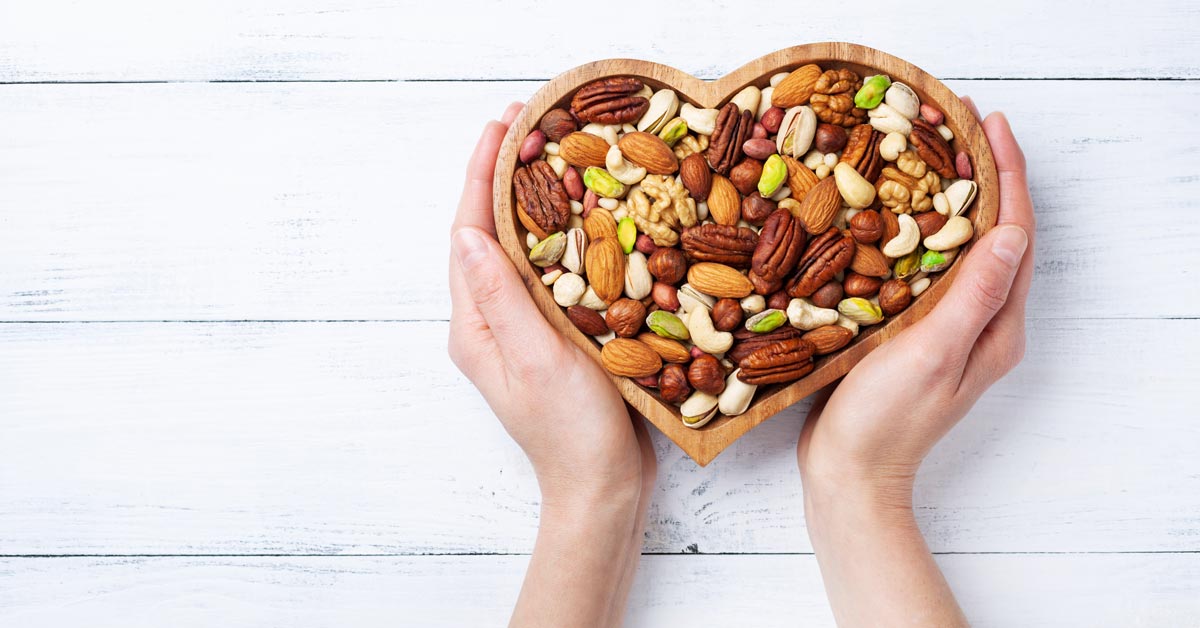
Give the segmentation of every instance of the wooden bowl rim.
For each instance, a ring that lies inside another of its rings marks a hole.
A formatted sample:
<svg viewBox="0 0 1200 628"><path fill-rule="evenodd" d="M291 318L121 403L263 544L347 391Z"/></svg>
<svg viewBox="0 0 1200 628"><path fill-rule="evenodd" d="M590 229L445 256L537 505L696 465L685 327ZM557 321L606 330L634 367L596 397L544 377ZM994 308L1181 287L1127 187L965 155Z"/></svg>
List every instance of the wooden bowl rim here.
<svg viewBox="0 0 1200 628"><path fill-rule="evenodd" d="M975 226L972 244L996 224L999 202L998 176L991 150L979 121L949 88L917 66L892 55L861 45L842 42L821 42L790 47L764 55L715 80L706 81L667 65L635 59L610 59L591 62L572 68L545 83L533 96L509 128L500 150L493 181L494 211L498 239L519 272L539 309L549 322L595 360L600 361L599 343L576 329L541 280L541 272L528 261L524 246L524 229L516 218L512 178L518 164L519 145L547 111L563 104L576 89L590 81L609 76L636 76L656 88L671 87L685 100L702 107L718 107L747 85L766 86L772 74L815 62L823 68L840 67L885 74L914 88L923 103L931 103L941 109L955 138L952 144L956 151L966 150L971 157L978 194L968 214ZM961 260L969 253L969 245L909 308L880 325L866 328L848 347L832 355L819 358L815 369L801 380L760 390L748 412L735 417L719 417L698 430L684 426L677 409L627 378L609 375L624 398L699 464L704 467L736 439L780 411L845 375L854 365L876 347L916 322L941 299L961 267Z"/></svg>

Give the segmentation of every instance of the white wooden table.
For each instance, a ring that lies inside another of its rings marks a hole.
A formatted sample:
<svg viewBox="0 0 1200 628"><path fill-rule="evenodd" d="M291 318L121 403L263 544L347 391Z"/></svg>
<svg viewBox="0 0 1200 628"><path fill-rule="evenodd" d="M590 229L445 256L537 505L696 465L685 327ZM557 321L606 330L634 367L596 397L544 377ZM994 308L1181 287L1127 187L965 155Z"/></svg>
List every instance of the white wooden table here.
<svg viewBox="0 0 1200 628"><path fill-rule="evenodd" d="M612 12L639 16L625 27L593 6L575 14L562 3L444 3L362 0L10 2L0 9L0 626L502 626L515 597L537 524L537 490L526 461L447 357L446 236L467 156L484 121L565 68L596 58L634 55L712 78L772 49L809 41L849 39L890 51L929 70L985 110L1006 110L1027 152L1039 225L1027 358L936 450L923 470L916 498L922 527L968 613L979 626L1200 626L1200 151L1200 9L1184 1L1090 2L1087 8L1022 0L1001 11L963 2L864 2L856 18L823 3L776 3L769 13L728 2L611 2ZM660 469L629 626L826 626L832 623L804 527L794 448L806 403L752 431L707 468L699 469L662 437L656 439ZM582 33L563 26L587 17Z"/></svg>

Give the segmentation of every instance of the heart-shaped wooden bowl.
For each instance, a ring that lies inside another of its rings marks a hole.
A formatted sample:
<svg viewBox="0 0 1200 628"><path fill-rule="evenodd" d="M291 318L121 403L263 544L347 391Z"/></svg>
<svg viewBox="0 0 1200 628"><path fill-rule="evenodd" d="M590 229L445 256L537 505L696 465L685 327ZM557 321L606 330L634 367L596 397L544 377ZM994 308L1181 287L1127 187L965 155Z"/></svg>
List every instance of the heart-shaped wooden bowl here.
<svg viewBox="0 0 1200 628"><path fill-rule="evenodd" d="M978 121L956 95L934 77L908 62L874 49L849 43L817 43L788 48L765 55L714 81L705 81L668 66L640 60L621 59L603 60L576 67L551 80L535 94L511 126L500 151L494 179L494 210L498 239L511 258L545 317L595 360L600 361L599 343L579 331L553 299L551 290L541 283L541 270L529 263L524 246L526 231L516 218L512 179L518 164L519 145L548 109L568 106L571 95L582 85L606 76L635 76L656 90L667 86L675 90L683 100L703 108L718 108L745 86L767 87L771 75L813 62L825 69L846 67L864 76L882 73L915 89L922 102L933 104L945 113L945 124L954 132L953 150L969 152L979 193L967 216L974 222L974 242L995 224L999 202L998 179L990 147ZM866 354L917 321L937 303L956 275L964 255L960 255L950 269L934 275L931 286L904 311L875 326L867 327L848 347L829 356L817 357L815 369L807 376L789 384L761 387L748 411L736 417L718 417L697 430L684 426L678 409L627 378L611 376L624 398L699 464L706 465L735 440L776 413L845 375Z"/></svg>

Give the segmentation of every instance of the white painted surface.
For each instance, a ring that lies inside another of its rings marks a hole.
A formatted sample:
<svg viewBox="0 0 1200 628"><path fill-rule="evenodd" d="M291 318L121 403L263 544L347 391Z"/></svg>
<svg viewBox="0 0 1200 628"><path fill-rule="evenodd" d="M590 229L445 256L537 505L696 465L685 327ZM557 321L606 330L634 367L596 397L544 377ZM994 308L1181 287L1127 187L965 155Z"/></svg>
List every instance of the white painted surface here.
<svg viewBox="0 0 1200 628"><path fill-rule="evenodd" d="M635 55L713 78L768 50L808 40L859 39L953 79L950 87L1010 116L1028 156L1039 217L1038 263L1027 362L994 389L926 462L916 499L924 532L977 626L1198 626L1200 614L1200 404L1195 399L1200 343L1200 183L1194 165L1199 138L1196 7L1176 2L1102 3L1090 10L1021 0L996 9L937 2L897 14L894 3L867 2L856 20L801 4L781 5L771 20L730 3L707 3L584 38L560 28L563 8L526 2L439 7L428 3L327 0L84 3L53 0L0 5L0 84L0 94L0 626L179 626L497 625L508 615L537 525L537 493L527 463L444 353L448 309L441 268L463 164L483 121L536 90L538 80L593 58ZM660 472L644 549L654 554L645 558L629 614L629 626L830 625L830 619L804 528L793 447L806 405L802 403L753 431L703 470L658 436ZM1175 81L976 80L998 78L1183 78ZM329 83L139 83L267 80Z"/></svg>

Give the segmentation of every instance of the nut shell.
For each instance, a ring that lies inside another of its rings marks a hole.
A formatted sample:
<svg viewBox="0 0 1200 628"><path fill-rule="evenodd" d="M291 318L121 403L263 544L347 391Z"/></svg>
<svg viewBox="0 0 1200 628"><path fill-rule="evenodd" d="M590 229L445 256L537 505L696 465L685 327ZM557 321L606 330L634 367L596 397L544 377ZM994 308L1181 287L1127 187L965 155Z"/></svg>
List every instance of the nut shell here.
<svg viewBox="0 0 1200 628"><path fill-rule="evenodd" d="M718 360L713 355L705 354L692 361L688 368L687 375L688 382L694 389L714 395L718 395L725 389L725 373Z"/></svg>
<svg viewBox="0 0 1200 628"><path fill-rule="evenodd" d="M669 403L680 405L693 393L687 378L685 368L678 364L667 364L662 370L659 376L658 387L660 395Z"/></svg>
<svg viewBox="0 0 1200 628"><path fill-rule="evenodd" d="M712 319L715 328L720 331L731 331L740 326L743 318L743 313L739 301L731 298L721 298L714 305L712 309Z"/></svg>
<svg viewBox="0 0 1200 628"><path fill-rule="evenodd" d="M601 351L601 360L604 367L610 372L616 375L628 377L643 377L656 374L662 365L662 361L658 353L645 343L629 338L615 338L604 345Z"/></svg>
<svg viewBox="0 0 1200 628"><path fill-rule="evenodd" d="M871 210L863 210L853 216L849 222L849 230L856 241L862 244L873 244L879 241L883 234L883 220L878 212Z"/></svg>

